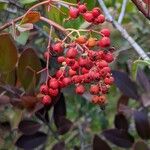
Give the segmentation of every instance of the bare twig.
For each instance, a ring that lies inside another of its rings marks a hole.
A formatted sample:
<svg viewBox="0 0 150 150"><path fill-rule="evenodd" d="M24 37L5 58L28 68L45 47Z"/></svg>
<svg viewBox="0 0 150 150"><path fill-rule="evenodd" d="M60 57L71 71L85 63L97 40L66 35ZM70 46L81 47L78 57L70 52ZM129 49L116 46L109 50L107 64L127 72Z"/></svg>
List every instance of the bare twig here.
<svg viewBox="0 0 150 150"><path fill-rule="evenodd" d="M123 20L125 13L126 8L128 0L123 0L123 2L120 15L118 21L119 24L121 24Z"/></svg>
<svg viewBox="0 0 150 150"><path fill-rule="evenodd" d="M136 6L139 10L140 11L141 11L146 18L150 20L150 15L145 8L145 5L143 1L139 0L132 0L132 1ZM148 9L149 11L149 7L148 5Z"/></svg>
<svg viewBox="0 0 150 150"><path fill-rule="evenodd" d="M112 23L114 26L122 35L130 44L132 46L142 59L147 60L149 60L149 57L148 56L144 51L128 33L119 23L115 21L109 12L109 11L106 6L104 2L102 1L104 0L98 0L98 1L104 12L106 16L108 21Z"/></svg>

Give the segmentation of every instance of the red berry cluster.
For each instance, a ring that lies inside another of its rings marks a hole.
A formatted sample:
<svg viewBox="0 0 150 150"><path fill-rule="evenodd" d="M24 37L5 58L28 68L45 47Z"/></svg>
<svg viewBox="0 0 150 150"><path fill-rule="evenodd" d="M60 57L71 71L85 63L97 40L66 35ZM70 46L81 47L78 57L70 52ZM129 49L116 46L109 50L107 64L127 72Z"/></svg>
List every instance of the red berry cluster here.
<svg viewBox="0 0 150 150"><path fill-rule="evenodd" d="M54 53L58 55L57 60L60 65L60 67L56 72L53 77L49 77L48 82L45 84L41 85L40 90L41 93L44 94L42 101L43 104L50 104L52 101L58 94L61 89L67 87L71 85L75 85L75 93L82 95L85 91L89 91L93 95L91 101L95 104L101 105L106 104L106 95L109 89L111 84L113 83L114 79L111 74L111 70L109 65L114 59L113 52L115 48L111 47L110 34L110 29L105 28L98 32L101 37L100 39L95 38L90 36L90 37L83 35L79 36L74 40L72 40L69 44L62 41L58 41L52 45L52 47L49 52L46 56ZM97 18L103 18L103 21L99 22L100 23L105 22L105 17L101 13L100 8L94 8L91 12L87 11L86 4L79 4L78 8L70 7L69 13L71 18L77 18L81 14L88 22L92 22L94 25L97 22L95 18L98 16Z"/></svg>
<svg viewBox="0 0 150 150"><path fill-rule="evenodd" d="M93 8L92 11L88 11L86 5L87 4L78 4L78 6L76 7L70 7L69 11L69 15L71 19L75 19L81 15L84 19L85 20L88 22L92 23L97 25L98 24L105 22L105 17L102 13L100 9L97 7Z"/></svg>

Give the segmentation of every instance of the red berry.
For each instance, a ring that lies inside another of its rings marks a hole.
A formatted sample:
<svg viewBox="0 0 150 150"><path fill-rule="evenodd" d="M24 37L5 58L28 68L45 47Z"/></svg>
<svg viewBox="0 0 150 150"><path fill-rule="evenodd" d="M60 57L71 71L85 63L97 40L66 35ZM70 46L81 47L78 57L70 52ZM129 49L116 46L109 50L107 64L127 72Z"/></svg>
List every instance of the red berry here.
<svg viewBox="0 0 150 150"><path fill-rule="evenodd" d="M103 23L105 22L105 16L101 14L100 14L97 19L97 22L102 24Z"/></svg>
<svg viewBox="0 0 150 150"><path fill-rule="evenodd" d="M42 99L42 103L45 105L49 105L52 101L51 97L49 95L45 95Z"/></svg>
<svg viewBox="0 0 150 150"><path fill-rule="evenodd" d="M71 77L77 74L77 72L71 69L69 69L68 73L70 77L71 75Z"/></svg>
<svg viewBox="0 0 150 150"><path fill-rule="evenodd" d="M80 57L78 61L80 66L82 67L86 67L84 66L88 65L88 58L84 58Z"/></svg>
<svg viewBox="0 0 150 150"><path fill-rule="evenodd" d="M108 91L108 90L107 86L103 85L102 85L100 89L101 89L102 94L106 94Z"/></svg>
<svg viewBox="0 0 150 150"><path fill-rule="evenodd" d="M80 4L78 5L79 13L85 13L87 10L86 4Z"/></svg>
<svg viewBox="0 0 150 150"><path fill-rule="evenodd" d="M61 69L57 71L55 75L57 77L55 78L60 78L61 75L63 77L65 73L64 74L64 70L61 70Z"/></svg>
<svg viewBox="0 0 150 150"><path fill-rule="evenodd" d="M97 7L95 8L93 8L92 13L95 18L99 16L101 14L101 10Z"/></svg>
<svg viewBox="0 0 150 150"><path fill-rule="evenodd" d="M59 53L63 52L63 47L61 42L59 42L55 44L52 46L54 52Z"/></svg>
<svg viewBox="0 0 150 150"><path fill-rule="evenodd" d="M82 81L81 77L80 79L78 75L76 75L72 77L72 82L75 83L80 83Z"/></svg>
<svg viewBox="0 0 150 150"><path fill-rule="evenodd" d="M111 71L110 67L103 67L102 71L107 72L105 73L110 73Z"/></svg>
<svg viewBox="0 0 150 150"><path fill-rule="evenodd" d="M66 60L65 60L67 65L69 66L73 66L75 64L75 60L74 59L66 58Z"/></svg>
<svg viewBox="0 0 150 150"><path fill-rule="evenodd" d="M65 86L63 82L64 81L57 81L59 82L59 86L60 88L64 88Z"/></svg>
<svg viewBox="0 0 150 150"><path fill-rule="evenodd" d="M100 60L102 61L97 62L97 66L100 68L108 67L108 63L104 60Z"/></svg>
<svg viewBox="0 0 150 150"><path fill-rule="evenodd" d="M85 91L85 87L82 85L78 85L75 90L76 94L78 94L82 95Z"/></svg>
<svg viewBox="0 0 150 150"><path fill-rule="evenodd" d="M106 28L103 29L99 32L104 36L109 37L110 35L110 30Z"/></svg>
<svg viewBox="0 0 150 150"><path fill-rule="evenodd" d="M49 89L47 85L44 84L40 86L40 92L43 94L48 94L48 91Z"/></svg>
<svg viewBox="0 0 150 150"><path fill-rule="evenodd" d="M100 39L99 42L99 46L101 47L105 47L103 48L108 47L109 47L111 43L110 38L108 37L102 37L101 41Z"/></svg>
<svg viewBox="0 0 150 150"><path fill-rule="evenodd" d="M53 78L49 80L49 87L54 89L58 89L59 85L59 82L54 78Z"/></svg>
<svg viewBox="0 0 150 150"><path fill-rule="evenodd" d="M49 93L50 95L55 97L56 96L57 96L59 91L57 90L59 89L54 89L50 88L49 91Z"/></svg>
<svg viewBox="0 0 150 150"><path fill-rule="evenodd" d="M75 61L74 65L72 66L71 67L72 70L77 70L79 68L79 64L78 61Z"/></svg>
<svg viewBox="0 0 150 150"><path fill-rule="evenodd" d="M71 79L69 77L65 77L65 79L64 77L62 81L65 87L66 86L67 86L71 84Z"/></svg>
<svg viewBox="0 0 150 150"><path fill-rule="evenodd" d="M63 56L59 56L57 59L58 63L61 63L65 61L65 57Z"/></svg>
<svg viewBox="0 0 150 150"><path fill-rule="evenodd" d="M78 17L79 15L79 9L78 9L74 7L70 7L69 11L69 15L71 19L72 17L74 19Z"/></svg>
<svg viewBox="0 0 150 150"><path fill-rule="evenodd" d="M93 22L94 21L94 17L92 13L93 12L87 12L83 14L83 18L88 22Z"/></svg>
<svg viewBox="0 0 150 150"><path fill-rule="evenodd" d="M78 53L77 49L73 48L69 48L71 49L68 49L66 53L66 57L71 58L75 58L76 57Z"/></svg>
<svg viewBox="0 0 150 150"><path fill-rule="evenodd" d="M109 85L113 84L114 80L114 78L112 77L107 78L107 76L104 80L104 83L108 85Z"/></svg>
<svg viewBox="0 0 150 150"><path fill-rule="evenodd" d="M81 73L84 74L88 73L90 71L84 67L81 69Z"/></svg>
<svg viewBox="0 0 150 150"><path fill-rule="evenodd" d="M97 104L98 104L99 98L99 96L95 95L92 97L92 103Z"/></svg>
<svg viewBox="0 0 150 150"><path fill-rule="evenodd" d="M106 102L106 96L104 95L100 95L102 96L99 96L98 104L101 105L105 104Z"/></svg>
<svg viewBox="0 0 150 150"><path fill-rule="evenodd" d="M114 57L112 53L108 53L106 54L104 59L109 63L111 63L114 59Z"/></svg>
<svg viewBox="0 0 150 150"><path fill-rule="evenodd" d="M98 94L99 92L99 85L91 85L90 89L90 93L93 94Z"/></svg>

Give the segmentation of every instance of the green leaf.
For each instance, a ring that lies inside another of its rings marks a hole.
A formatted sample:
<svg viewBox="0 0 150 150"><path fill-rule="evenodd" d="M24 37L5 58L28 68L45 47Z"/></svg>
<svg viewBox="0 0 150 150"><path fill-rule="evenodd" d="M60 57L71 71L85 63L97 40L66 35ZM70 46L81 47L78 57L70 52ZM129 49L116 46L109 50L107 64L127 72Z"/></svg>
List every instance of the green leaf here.
<svg viewBox="0 0 150 150"><path fill-rule="evenodd" d="M20 32L20 34L21 35L17 36L16 41L20 44L25 45L29 37L29 31L25 31L27 32Z"/></svg>
<svg viewBox="0 0 150 150"><path fill-rule="evenodd" d="M61 19L61 15L62 15L59 10L53 7L51 7L49 13L48 11L48 16L50 19L55 21L56 23L61 24L62 24L63 19ZM64 15L63 14L63 16L64 16Z"/></svg>
<svg viewBox="0 0 150 150"><path fill-rule="evenodd" d="M36 0L20 0L20 3L23 4L23 5L33 3L38 1Z"/></svg>
<svg viewBox="0 0 150 150"><path fill-rule="evenodd" d="M18 72L17 70L19 80L26 91L29 91L34 89L39 80L39 78L40 76L35 73L38 72L41 68L41 64L39 59L37 55L33 49L29 48L25 50L24 50L19 59L18 68Z"/></svg>
<svg viewBox="0 0 150 150"><path fill-rule="evenodd" d="M1 75L1 80L4 81L5 84L7 84L15 86L17 78L16 73L16 68L10 72L2 74Z"/></svg>
<svg viewBox="0 0 150 150"><path fill-rule="evenodd" d="M132 72L132 76L135 81L136 79L136 78L138 67L142 65L143 66L150 66L150 60L136 60L132 65L132 70L131 68Z"/></svg>
<svg viewBox="0 0 150 150"><path fill-rule="evenodd" d="M4 33L0 34L0 72L4 73L12 71L14 69L17 62L18 57L17 54L17 49L11 36L9 33Z"/></svg>

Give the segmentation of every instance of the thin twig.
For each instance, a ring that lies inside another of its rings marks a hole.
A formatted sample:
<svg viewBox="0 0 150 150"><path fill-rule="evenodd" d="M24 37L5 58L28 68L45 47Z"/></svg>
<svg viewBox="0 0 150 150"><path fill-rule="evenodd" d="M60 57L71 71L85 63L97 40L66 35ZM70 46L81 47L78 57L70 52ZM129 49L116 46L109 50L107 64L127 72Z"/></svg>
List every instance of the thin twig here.
<svg viewBox="0 0 150 150"><path fill-rule="evenodd" d="M104 2L102 1L104 0L98 0L98 1L106 16L109 22L111 22L114 26L122 35L130 44L132 46L142 59L147 60L149 60L149 57L148 56L144 51L136 42L128 33L119 23L115 21L109 12L109 11L106 6Z"/></svg>
<svg viewBox="0 0 150 150"><path fill-rule="evenodd" d="M120 15L118 21L119 24L121 24L123 20L125 13L126 8L128 0L123 0L123 2Z"/></svg>
<svg viewBox="0 0 150 150"><path fill-rule="evenodd" d="M150 20L150 17L148 13L147 14L147 10L146 10L144 5L145 5L143 1L139 0L132 0L132 1L136 6L139 10L140 11L141 11L146 18Z"/></svg>
<svg viewBox="0 0 150 150"><path fill-rule="evenodd" d="M49 24L50 25L51 25L55 27L64 33L67 34L67 30L65 28L51 20L44 17L40 17L40 21L41 20Z"/></svg>

